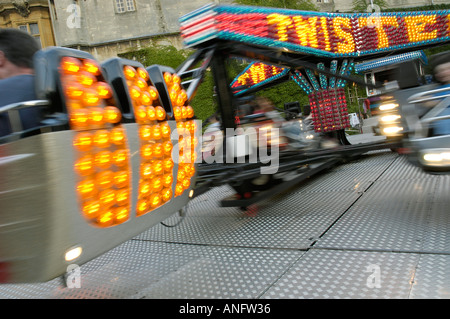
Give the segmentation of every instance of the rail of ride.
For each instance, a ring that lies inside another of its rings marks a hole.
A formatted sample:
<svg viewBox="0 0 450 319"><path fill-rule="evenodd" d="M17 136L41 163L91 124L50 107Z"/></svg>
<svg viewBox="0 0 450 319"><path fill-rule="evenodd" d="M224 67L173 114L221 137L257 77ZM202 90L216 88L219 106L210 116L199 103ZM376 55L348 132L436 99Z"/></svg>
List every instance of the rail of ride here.
<svg viewBox="0 0 450 319"><path fill-rule="evenodd" d="M324 90L330 89L329 83L361 82L350 74L350 68L342 67L367 58L448 42L450 38L450 11L414 13L382 13L377 25L368 14L323 13L252 7L211 5L202 8L180 18L181 32L186 45L198 50L176 70L160 65L145 66L135 61L115 58L100 63L90 54L77 50L55 47L39 51L35 56L36 90L39 100L0 107L0 114L7 118L10 132L0 139L0 283L43 282L64 274L70 264L82 265L181 210L194 195L199 164L201 160L199 137L200 130L190 103L208 67L212 67L224 127L235 127L233 101L238 93L224 78L224 59L231 55L252 58L273 66L272 73L260 76L258 89L285 76L305 85L302 79L319 73L328 77L328 87L322 87L325 78L319 77L318 87L305 87L316 101L319 119ZM285 170L297 169L311 155L290 153L280 167ZM22 119L32 113L37 122L31 127L25 127ZM330 154L319 150L308 163ZM329 126L315 126L316 131L327 131ZM251 92L253 86L243 82L246 92ZM341 123L335 130L344 128L348 123ZM330 112L345 111L343 106Z"/></svg>

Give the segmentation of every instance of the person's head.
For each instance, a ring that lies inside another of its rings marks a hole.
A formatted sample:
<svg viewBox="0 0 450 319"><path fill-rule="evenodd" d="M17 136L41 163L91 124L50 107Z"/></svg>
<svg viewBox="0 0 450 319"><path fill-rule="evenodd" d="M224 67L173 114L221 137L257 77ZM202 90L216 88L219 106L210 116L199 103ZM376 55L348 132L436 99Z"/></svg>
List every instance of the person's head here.
<svg viewBox="0 0 450 319"><path fill-rule="evenodd" d="M265 112L269 112L274 110L274 107L270 100L264 97L259 96L255 99L257 100L257 104L259 109Z"/></svg>
<svg viewBox="0 0 450 319"><path fill-rule="evenodd" d="M32 36L18 29L0 29L0 79L2 79L21 74L29 74L33 73L33 55L39 50L39 46L36 40Z"/></svg>
<svg viewBox="0 0 450 319"><path fill-rule="evenodd" d="M433 70L434 76L437 81L441 83L446 84L450 83L450 52L446 51L438 54L433 55L430 59L431 61L431 65Z"/></svg>

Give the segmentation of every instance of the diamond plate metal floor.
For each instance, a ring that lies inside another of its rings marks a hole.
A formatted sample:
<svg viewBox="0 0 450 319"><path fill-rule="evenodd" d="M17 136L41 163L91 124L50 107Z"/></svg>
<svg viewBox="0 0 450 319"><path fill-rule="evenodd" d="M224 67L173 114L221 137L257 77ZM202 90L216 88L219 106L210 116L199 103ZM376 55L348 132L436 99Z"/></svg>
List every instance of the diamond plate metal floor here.
<svg viewBox="0 0 450 319"><path fill-rule="evenodd" d="M228 186L216 188L196 198L190 203L184 221L174 216L103 255L82 266L80 288L65 287L61 278L38 284L0 285L0 298L83 298L87 299L106 298L136 299L147 298L223 299L336 298L397 298L401 299L426 298L450 298L450 195L450 176L428 175L408 163L406 159L388 150L372 152L356 161L335 167L282 194L252 207L245 212L237 208L223 208L218 205L220 199L233 193Z"/></svg>

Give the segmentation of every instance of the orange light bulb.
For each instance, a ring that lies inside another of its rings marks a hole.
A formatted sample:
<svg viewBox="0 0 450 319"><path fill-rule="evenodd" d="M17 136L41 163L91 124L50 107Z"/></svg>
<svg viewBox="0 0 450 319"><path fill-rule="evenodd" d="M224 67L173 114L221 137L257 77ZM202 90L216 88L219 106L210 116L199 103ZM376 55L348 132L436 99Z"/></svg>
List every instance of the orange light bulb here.
<svg viewBox="0 0 450 319"><path fill-rule="evenodd" d="M173 82L172 76L173 75L168 72L164 72L163 77L165 82L168 87L172 85L172 80Z"/></svg>
<svg viewBox="0 0 450 319"><path fill-rule="evenodd" d="M115 211L115 221L116 219L117 223L121 223L125 221L129 218L130 213L128 207L117 207Z"/></svg>
<svg viewBox="0 0 450 319"><path fill-rule="evenodd" d="M174 166L174 163L172 159L165 159L163 162L163 166L165 171L167 172L171 172Z"/></svg>
<svg viewBox="0 0 450 319"><path fill-rule="evenodd" d="M163 188L162 195L162 200L165 202L169 201L172 198L173 194L172 189L170 188L165 188L164 190Z"/></svg>
<svg viewBox="0 0 450 319"><path fill-rule="evenodd" d="M97 200L90 200L85 202L84 202L82 206L82 211L83 213L86 218L91 219L95 218L100 214L101 210L101 205L99 201Z"/></svg>
<svg viewBox="0 0 450 319"><path fill-rule="evenodd" d="M76 109L70 112L70 122L73 128L80 129L85 128L88 126L89 116L90 112L86 109Z"/></svg>
<svg viewBox="0 0 450 319"><path fill-rule="evenodd" d="M167 122L163 122L161 125L161 134L163 138L169 138L171 133L169 124Z"/></svg>
<svg viewBox="0 0 450 319"><path fill-rule="evenodd" d="M101 125L103 124L104 114L103 108L99 107L93 107L89 108L89 112L90 110L89 120L90 124L95 125Z"/></svg>
<svg viewBox="0 0 450 319"><path fill-rule="evenodd" d="M186 106L186 117L188 118L192 118L194 115L194 111L192 107L193 106Z"/></svg>
<svg viewBox="0 0 450 319"><path fill-rule="evenodd" d="M156 100L158 98L159 94L157 90L154 86L149 86L148 88L148 92L149 92L152 98L152 100Z"/></svg>
<svg viewBox="0 0 450 319"><path fill-rule="evenodd" d="M153 148L152 144L145 144L141 146L140 150L140 154L143 159L148 160L152 158L153 154Z"/></svg>
<svg viewBox="0 0 450 319"><path fill-rule="evenodd" d="M94 171L94 160L92 156L90 155L85 155L79 159L75 162L74 167L77 172L80 176L86 176L92 174Z"/></svg>
<svg viewBox="0 0 450 319"><path fill-rule="evenodd" d="M161 177L157 177L152 180L152 188L153 192L157 192L161 190L162 190L163 186L163 182Z"/></svg>
<svg viewBox="0 0 450 319"><path fill-rule="evenodd" d="M140 97L140 100L139 100L142 105L144 105L148 106L152 104L153 100L150 93L147 91L143 91Z"/></svg>
<svg viewBox="0 0 450 319"><path fill-rule="evenodd" d="M181 107L177 106L178 107L174 107L173 109L175 120L179 120L182 119L182 111Z"/></svg>
<svg viewBox="0 0 450 319"><path fill-rule="evenodd" d="M129 80L134 80L137 76L137 72L135 68L127 65L128 66L124 66L124 74L126 79Z"/></svg>
<svg viewBox="0 0 450 319"><path fill-rule="evenodd" d="M117 107L111 106L106 106L103 113L104 119L107 123L111 123L113 124L118 123L121 119L122 115L120 111Z"/></svg>
<svg viewBox="0 0 450 319"><path fill-rule="evenodd" d="M122 188L128 186L129 182L129 174L127 170L121 170L123 171L119 171L114 174L114 184L117 186L115 187Z"/></svg>
<svg viewBox="0 0 450 319"><path fill-rule="evenodd" d="M120 127L115 127L111 130L110 135L110 141L114 144L119 146L124 144L126 139L125 132L124 128Z"/></svg>
<svg viewBox="0 0 450 319"><path fill-rule="evenodd" d="M140 88L142 90L146 90L148 88L148 84L147 83L143 78L139 77L137 77L134 82L136 86Z"/></svg>
<svg viewBox="0 0 450 319"><path fill-rule="evenodd" d="M143 125L139 127L139 136L142 140L146 140L146 141L151 139L152 135L152 127L149 125Z"/></svg>
<svg viewBox="0 0 450 319"><path fill-rule="evenodd" d="M167 141L163 143L163 150L166 155L170 155L173 148L173 146L172 142L168 141Z"/></svg>
<svg viewBox="0 0 450 319"><path fill-rule="evenodd" d="M142 123L146 121L147 119L147 109L146 107L141 105L142 106L139 106L135 107L134 112L136 120L140 123Z"/></svg>
<svg viewBox="0 0 450 319"><path fill-rule="evenodd" d="M129 204L130 200L130 192L128 188L125 188L117 190L116 195L116 205L120 206L124 206Z"/></svg>
<svg viewBox="0 0 450 319"><path fill-rule="evenodd" d="M114 214L111 209L102 214L97 218L97 222L99 226L104 227L108 227L112 225L114 221Z"/></svg>
<svg viewBox="0 0 450 319"><path fill-rule="evenodd" d="M164 151L162 143L157 143L153 145L153 155L157 158L159 158L163 156L163 153Z"/></svg>
<svg viewBox="0 0 450 319"><path fill-rule="evenodd" d="M108 130L99 130L94 134L93 141L94 145L101 148L105 148L110 146L110 134Z"/></svg>
<svg viewBox="0 0 450 319"><path fill-rule="evenodd" d="M159 124L157 124L152 127L152 137L156 140L160 139L162 136L161 128Z"/></svg>
<svg viewBox="0 0 450 319"><path fill-rule="evenodd" d="M132 85L129 89L129 93L131 98L136 101L137 99L138 101L141 95L141 91L140 88L134 85Z"/></svg>
<svg viewBox="0 0 450 319"><path fill-rule="evenodd" d="M150 197L150 204L152 208L156 208L157 207L162 203L162 199L160 194L152 194Z"/></svg>
<svg viewBox="0 0 450 319"><path fill-rule="evenodd" d="M77 185L77 189L78 193L81 197L82 198L86 198L91 197L96 194L96 190L95 183L92 179L87 179L89 180L84 180L78 183Z"/></svg>
<svg viewBox="0 0 450 319"><path fill-rule="evenodd" d="M153 106L149 106L147 109L147 115L148 119L152 121L155 120L156 120L157 116L156 114L156 110Z"/></svg>
<svg viewBox="0 0 450 319"><path fill-rule="evenodd" d="M173 176L171 174L167 174L163 176L162 180L164 187L169 188L171 188L173 181Z"/></svg>
<svg viewBox="0 0 450 319"><path fill-rule="evenodd" d="M112 97L112 90L110 86L105 82L97 82L96 84L95 82L94 88L96 91L99 97L103 99L108 99Z"/></svg>
<svg viewBox="0 0 450 319"><path fill-rule="evenodd" d="M81 84L77 83L72 83L65 85L65 94L68 98L73 99L81 99L84 93L84 88Z"/></svg>
<svg viewBox="0 0 450 319"><path fill-rule="evenodd" d="M181 183L177 183L175 189L175 195L178 196L182 194L184 190L184 188L182 184Z"/></svg>
<svg viewBox="0 0 450 319"><path fill-rule="evenodd" d="M164 121L166 117L166 113L164 109L164 108L160 107L162 106L158 106L155 108L156 114L156 119L162 121L163 119Z"/></svg>
<svg viewBox="0 0 450 319"><path fill-rule="evenodd" d="M140 173L142 178L146 179L151 178L154 173L152 164L148 163L145 163L140 166Z"/></svg>
<svg viewBox="0 0 450 319"><path fill-rule="evenodd" d="M142 198L146 197L150 194L151 194L152 189L152 185L148 182L143 182L141 181L139 185L139 194L140 198Z"/></svg>
<svg viewBox="0 0 450 319"><path fill-rule="evenodd" d="M82 71L78 73L78 82L84 86L86 87L90 87L97 81L96 77L92 74L84 71Z"/></svg>
<svg viewBox="0 0 450 319"><path fill-rule="evenodd" d="M94 75L95 76L97 76L101 74L101 71L99 66L97 62L93 60L89 59L85 59L83 65L83 69L87 72Z"/></svg>
<svg viewBox="0 0 450 319"><path fill-rule="evenodd" d="M113 172L109 170L101 172L100 172L96 174L95 179L96 184L98 188L102 189L106 189L110 188L113 184L113 180L114 176Z"/></svg>
<svg viewBox="0 0 450 319"><path fill-rule="evenodd" d="M64 73L67 74L75 74L79 72L81 68L82 64L80 60L76 58L70 57L63 57L61 60L61 67Z"/></svg>
<svg viewBox="0 0 450 319"><path fill-rule="evenodd" d="M106 151L101 151L95 154L94 158L94 162L95 166L102 169L106 169L110 167L112 163L112 154L110 151L104 150Z"/></svg>
<svg viewBox="0 0 450 319"><path fill-rule="evenodd" d="M100 203L101 203L103 207L109 207L115 204L116 199L116 195L115 190L111 189L107 189L101 191L98 196L99 196Z"/></svg>
<svg viewBox="0 0 450 319"><path fill-rule="evenodd" d="M137 70L137 75L142 78L146 81L149 80L149 75L146 69L142 68L143 67L138 67Z"/></svg>
<svg viewBox="0 0 450 319"><path fill-rule="evenodd" d="M157 161L152 164L153 173L156 175L159 175L163 173L164 169L163 162L161 161Z"/></svg>
<svg viewBox="0 0 450 319"><path fill-rule="evenodd" d="M136 208L138 216L139 215L141 215L147 212L150 207L148 202L146 200L142 199L140 200L138 200L137 203Z"/></svg>

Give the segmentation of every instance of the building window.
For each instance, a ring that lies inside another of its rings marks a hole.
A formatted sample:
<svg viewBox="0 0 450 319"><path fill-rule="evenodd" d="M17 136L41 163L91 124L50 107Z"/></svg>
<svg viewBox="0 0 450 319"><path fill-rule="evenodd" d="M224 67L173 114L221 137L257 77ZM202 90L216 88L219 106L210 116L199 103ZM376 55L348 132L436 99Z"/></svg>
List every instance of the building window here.
<svg viewBox="0 0 450 319"><path fill-rule="evenodd" d="M19 29L28 33L35 38L41 48L42 48L42 44L41 41L39 28L38 23L28 23L17 26Z"/></svg>
<svg viewBox="0 0 450 319"><path fill-rule="evenodd" d="M117 13L131 12L136 10L134 0L115 0Z"/></svg>

